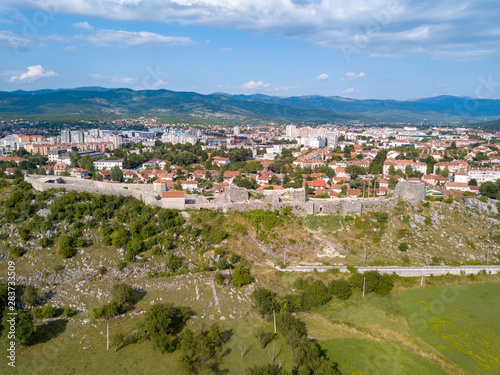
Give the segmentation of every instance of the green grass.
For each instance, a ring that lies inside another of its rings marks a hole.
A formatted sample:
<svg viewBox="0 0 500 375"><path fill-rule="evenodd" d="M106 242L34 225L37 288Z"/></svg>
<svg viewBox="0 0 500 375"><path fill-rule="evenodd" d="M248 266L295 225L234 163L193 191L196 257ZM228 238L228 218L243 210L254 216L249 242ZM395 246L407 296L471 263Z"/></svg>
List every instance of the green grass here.
<svg viewBox="0 0 500 375"><path fill-rule="evenodd" d="M127 332L134 329L138 319L115 318L107 321L100 321L87 324L85 330L77 326L77 320L70 321L62 332L50 338L45 336L43 343L39 343L26 348L19 348L17 352L16 368L8 372L15 374L79 374L165 374L180 375L184 373L178 362L180 355L180 351L163 354L153 350L151 342L145 341L127 346L115 352L112 342L108 351L106 347L106 323L110 324L110 339L116 331ZM239 319L225 321L195 320L188 321L187 327L198 331L203 324L207 328L212 324L216 323L220 326L221 330L230 336L230 340L226 346L228 350L222 359L220 368L227 370L226 374L243 374L247 368L257 364L265 364L270 362L268 352L274 347L272 342L263 350L253 335L254 321ZM276 360L285 364L285 369L290 369L292 361L289 349L281 338L273 341L276 352L281 351ZM239 346L242 342L249 350L242 358ZM0 348L4 349L3 342Z"/></svg>
<svg viewBox="0 0 500 375"><path fill-rule="evenodd" d="M334 232L340 230L344 228L345 221L343 217L338 215L314 216L310 215L305 220L305 225L310 229L315 231L321 229L328 232Z"/></svg>
<svg viewBox="0 0 500 375"><path fill-rule="evenodd" d="M433 287L403 292L401 296L402 306L411 328L428 343L433 346L445 356L460 366L475 374L500 374L500 300L498 296L500 292L500 282L482 284L458 285L446 287Z"/></svg>
<svg viewBox="0 0 500 375"><path fill-rule="evenodd" d="M350 338L339 338L320 342L325 349L330 357L338 359L339 367L343 375L369 375L427 374L438 375L447 373L436 366L428 362L424 359L399 347L394 345L382 344L368 339Z"/></svg>

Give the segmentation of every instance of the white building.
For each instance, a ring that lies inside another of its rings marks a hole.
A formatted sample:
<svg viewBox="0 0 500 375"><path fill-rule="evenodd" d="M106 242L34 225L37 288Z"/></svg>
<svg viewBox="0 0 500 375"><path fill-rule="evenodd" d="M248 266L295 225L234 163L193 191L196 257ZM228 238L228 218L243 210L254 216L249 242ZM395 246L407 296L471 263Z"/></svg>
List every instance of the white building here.
<svg viewBox="0 0 500 375"><path fill-rule="evenodd" d="M94 167L96 170L109 169L114 168L112 167L117 166L120 168L124 167L123 166L123 159L114 160L104 159L100 159L102 160L97 160L93 162Z"/></svg>
<svg viewBox="0 0 500 375"><path fill-rule="evenodd" d="M325 138L313 137L304 138L298 137L297 139L297 143L305 146L308 147L318 148L325 147L326 143L326 142Z"/></svg>
<svg viewBox="0 0 500 375"><path fill-rule="evenodd" d="M479 184L490 181L490 182L494 182L500 179L500 169L486 168L478 168L476 169L469 169L468 174L468 180L475 179L478 183Z"/></svg>
<svg viewBox="0 0 500 375"><path fill-rule="evenodd" d="M235 126L233 129L233 133L235 136L239 135L241 130L239 126Z"/></svg>
<svg viewBox="0 0 500 375"><path fill-rule="evenodd" d="M63 129L62 131L61 129L60 137L61 143L71 143L71 131L68 129Z"/></svg>
<svg viewBox="0 0 500 375"><path fill-rule="evenodd" d="M286 128L286 137L295 137L296 135L296 126L294 125L287 125Z"/></svg>
<svg viewBox="0 0 500 375"><path fill-rule="evenodd" d="M84 132L82 131L71 131L71 136L70 136L72 144L73 143L84 143Z"/></svg>

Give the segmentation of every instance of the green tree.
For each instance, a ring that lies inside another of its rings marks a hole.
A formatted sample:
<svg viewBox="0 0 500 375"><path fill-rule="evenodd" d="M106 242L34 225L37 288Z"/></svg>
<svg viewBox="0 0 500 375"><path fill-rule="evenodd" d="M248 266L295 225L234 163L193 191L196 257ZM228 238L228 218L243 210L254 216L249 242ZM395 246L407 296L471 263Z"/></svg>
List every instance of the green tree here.
<svg viewBox="0 0 500 375"><path fill-rule="evenodd" d="M24 289L23 296L22 294L21 301L26 306L33 306L37 304L38 300L38 292L37 288L31 285L27 285Z"/></svg>
<svg viewBox="0 0 500 375"><path fill-rule="evenodd" d="M111 174L110 176L112 181L116 181L121 182L123 178L123 172L120 167L116 166L115 165L112 169L111 167Z"/></svg>
<svg viewBox="0 0 500 375"><path fill-rule="evenodd" d="M496 199L497 195L499 192L499 187L496 183L492 182L486 182L482 183L479 190L482 196L485 196L492 199Z"/></svg>
<svg viewBox="0 0 500 375"><path fill-rule="evenodd" d="M202 331L196 334L192 331L188 329L183 333L180 342L181 349L182 353L179 361L185 373L192 374L219 373L219 367L221 356L223 352L223 346L225 343L222 333L217 325L213 325L208 331Z"/></svg>
<svg viewBox="0 0 500 375"><path fill-rule="evenodd" d="M247 369L246 372L247 375L278 375L282 373L279 365L270 363L271 364L261 365L255 365L252 367Z"/></svg>
<svg viewBox="0 0 500 375"><path fill-rule="evenodd" d="M79 157L78 152L74 151L70 154L70 166L73 168L78 166Z"/></svg>
<svg viewBox="0 0 500 375"><path fill-rule="evenodd" d="M134 289L129 285L124 283L120 283L114 285L111 290L111 295L114 301L115 301L121 305L130 305L133 303L134 299Z"/></svg>
<svg viewBox="0 0 500 375"><path fill-rule="evenodd" d="M60 239L59 244L59 252L61 256L65 259L71 258L72 257L76 255L77 250L74 245L74 239L66 235L62 235Z"/></svg>
<svg viewBox="0 0 500 375"><path fill-rule="evenodd" d="M341 299L342 300L347 300L352 295L352 291L351 287L347 281L343 279L338 279L340 280L333 280L329 283L328 287L328 291L337 298Z"/></svg>
<svg viewBox="0 0 500 375"><path fill-rule="evenodd" d="M31 343L35 333L32 314L30 312L18 311L15 317L15 338L16 346L26 346ZM4 329L2 333L2 337L5 343L10 347L10 342L14 341L9 335L10 330L5 327L10 327L10 323L9 319L13 319L11 315L4 314L2 320L2 325Z"/></svg>
<svg viewBox="0 0 500 375"><path fill-rule="evenodd" d="M249 272L248 268L240 264L235 267L233 274L232 272L232 281L234 285L240 287L251 283L252 282L252 278Z"/></svg>
<svg viewBox="0 0 500 375"><path fill-rule="evenodd" d="M163 353L175 350L175 336L180 330L189 317L189 312L185 309L180 308L170 304L154 304L146 314L143 324L146 334L150 337L153 342L153 347Z"/></svg>
<svg viewBox="0 0 500 375"><path fill-rule="evenodd" d="M271 314L276 307L277 303L276 302L276 294L271 291L267 289L263 288L258 288L252 293L252 297L258 309L260 314Z"/></svg>

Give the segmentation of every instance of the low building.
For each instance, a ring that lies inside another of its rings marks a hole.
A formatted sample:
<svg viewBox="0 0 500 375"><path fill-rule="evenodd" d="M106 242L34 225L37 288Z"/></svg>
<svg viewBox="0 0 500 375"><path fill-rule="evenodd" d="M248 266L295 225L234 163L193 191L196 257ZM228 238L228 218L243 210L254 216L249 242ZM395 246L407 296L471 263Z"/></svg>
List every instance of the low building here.
<svg viewBox="0 0 500 375"><path fill-rule="evenodd" d="M97 170L106 169L110 169L116 166L117 166L121 169L123 166L123 161L124 159L113 160L105 159L100 159L102 160L97 160L93 162L94 168Z"/></svg>
<svg viewBox="0 0 500 375"><path fill-rule="evenodd" d="M164 191L161 193L162 201L162 207L164 208L177 209L185 209L185 192L183 191Z"/></svg>

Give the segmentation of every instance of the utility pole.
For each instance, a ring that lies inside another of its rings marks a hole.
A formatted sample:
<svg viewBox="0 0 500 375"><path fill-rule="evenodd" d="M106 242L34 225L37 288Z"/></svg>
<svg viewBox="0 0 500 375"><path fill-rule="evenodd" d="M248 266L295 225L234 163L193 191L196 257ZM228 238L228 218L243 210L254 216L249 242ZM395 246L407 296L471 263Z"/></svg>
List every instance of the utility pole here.
<svg viewBox="0 0 500 375"><path fill-rule="evenodd" d="M107 324L107 350L109 350L109 324Z"/></svg>
<svg viewBox="0 0 500 375"><path fill-rule="evenodd" d="M488 252L486 261L486 265L489 266L489 260L490 254L490 250L488 247Z"/></svg>
<svg viewBox="0 0 500 375"><path fill-rule="evenodd" d="M362 265L366 266L366 256L367 258L366 251L366 246L364 246L364 264Z"/></svg>
<svg viewBox="0 0 500 375"><path fill-rule="evenodd" d="M286 268L286 250L284 247L283 258L283 268Z"/></svg>
<svg viewBox="0 0 500 375"><path fill-rule="evenodd" d="M274 333L276 333L276 323L275 310L273 310L274 322Z"/></svg>
<svg viewBox="0 0 500 375"><path fill-rule="evenodd" d="M365 198L365 181L363 178L363 198Z"/></svg>
<svg viewBox="0 0 500 375"><path fill-rule="evenodd" d="M423 286L423 283L424 271L422 267L421 280L420 286Z"/></svg>
<svg viewBox="0 0 500 375"><path fill-rule="evenodd" d="M365 287L366 279L364 276L363 287L363 298L365 295Z"/></svg>

